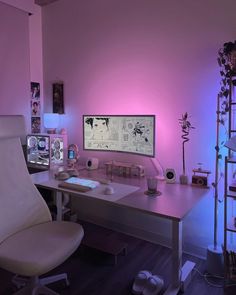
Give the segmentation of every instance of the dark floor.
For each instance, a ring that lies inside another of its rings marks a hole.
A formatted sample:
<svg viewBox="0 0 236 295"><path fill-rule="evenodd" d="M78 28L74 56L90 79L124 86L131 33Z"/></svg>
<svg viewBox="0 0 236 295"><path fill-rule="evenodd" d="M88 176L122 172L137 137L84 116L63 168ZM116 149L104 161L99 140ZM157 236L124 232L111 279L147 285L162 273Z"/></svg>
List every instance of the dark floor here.
<svg viewBox="0 0 236 295"><path fill-rule="evenodd" d="M106 239L106 236L112 237L116 240L121 240L127 243L127 256L118 255L118 264L114 266L114 259L111 255L100 253L102 252L81 245L77 251L62 265L49 274L55 274L63 272L67 272L70 282L70 288L65 288L62 282L51 284L50 287L62 295L130 295L134 278L138 271L143 270L148 270L155 274L162 276L165 284L162 294L170 281L171 253L170 249L148 242L119 233L113 232L109 230L89 224L83 224L85 229L86 234L97 233ZM193 271L192 281L184 293L190 295L208 295L210 294L221 295L225 294L230 295L236 294L236 286L229 288L225 290L216 286L222 286L222 281L209 278L210 284L206 282L204 278L197 271ZM11 282L12 274L0 269L0 295L8 295L13 294L13 291ZM205 270L205 261L195 257L184 254L183 261L190 260L196 263L196 268L203 274Z"/></svg>

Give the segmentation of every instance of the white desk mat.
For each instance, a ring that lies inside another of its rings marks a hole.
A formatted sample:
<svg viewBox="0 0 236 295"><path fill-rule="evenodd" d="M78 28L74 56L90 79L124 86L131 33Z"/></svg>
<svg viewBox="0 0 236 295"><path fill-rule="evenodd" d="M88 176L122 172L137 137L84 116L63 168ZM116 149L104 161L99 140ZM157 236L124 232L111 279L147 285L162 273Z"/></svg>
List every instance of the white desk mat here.
<svg viewBox="0 0 236 295"><path fill-rule="evenodd" d="M140 189L139 187L130 185L122 184L113 182L109 184L114 190L114 193L110 195L106 195L104 192L106 188L108 185L100 184L98 187L87 192L79 192L79 194L88 196L89 197L93 197L99 199L110 201L114 202L134 192Z"/></svg>

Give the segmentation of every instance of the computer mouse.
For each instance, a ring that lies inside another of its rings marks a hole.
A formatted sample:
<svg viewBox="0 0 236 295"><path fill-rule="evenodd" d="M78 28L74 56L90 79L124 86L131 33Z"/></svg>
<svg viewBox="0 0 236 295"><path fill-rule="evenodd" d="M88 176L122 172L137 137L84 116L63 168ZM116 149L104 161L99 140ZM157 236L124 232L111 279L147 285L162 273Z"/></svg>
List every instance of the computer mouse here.
<svg viewBox="0 0 236 295"><path fill-rule="evenodd" d="M114 188L111 186L107 186L104 191L105 196L106 195L110 195L114 194Z"/></svg>

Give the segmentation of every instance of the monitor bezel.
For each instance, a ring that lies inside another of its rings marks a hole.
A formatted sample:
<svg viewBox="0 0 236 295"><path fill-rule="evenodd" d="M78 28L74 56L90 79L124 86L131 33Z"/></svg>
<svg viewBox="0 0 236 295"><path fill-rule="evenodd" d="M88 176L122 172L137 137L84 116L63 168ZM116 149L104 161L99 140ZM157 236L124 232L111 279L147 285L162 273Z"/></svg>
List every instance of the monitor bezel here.
<svg viewBox="0 0 236 295"><path fill-rule="evenodd" d="M127 153L129 154L136 155L153 158L155 157L156 138L156 115L152 114L144 115L145 114L139 115L135 114L129 115L114 115L102 114L96 115L98 114L93 115L89 115L85 114L87 115L83 115L82 130L83 128L83 150L85 151L89 151L108 152ZM85 121L85 117L129 117L138 117L142 118L144 117L153 118L153 151L152 155L150 155L142 153L127 151L113 150L93 149L89 149L85 147L85 127L84 125Z"/></svg>

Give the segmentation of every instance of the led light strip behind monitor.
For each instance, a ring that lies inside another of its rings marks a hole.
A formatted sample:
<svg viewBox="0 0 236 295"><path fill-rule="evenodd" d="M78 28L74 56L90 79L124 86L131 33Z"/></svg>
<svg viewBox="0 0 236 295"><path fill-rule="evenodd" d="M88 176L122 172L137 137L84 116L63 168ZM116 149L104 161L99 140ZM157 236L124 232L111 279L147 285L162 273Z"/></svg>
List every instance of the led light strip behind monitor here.
<svg viewBox="0 0 236 295"><path fill-rule="evenodd" d="M124 152L153 157L155 156L155 115L83 115L83 146L84 150L109 151Z"/></svg>

